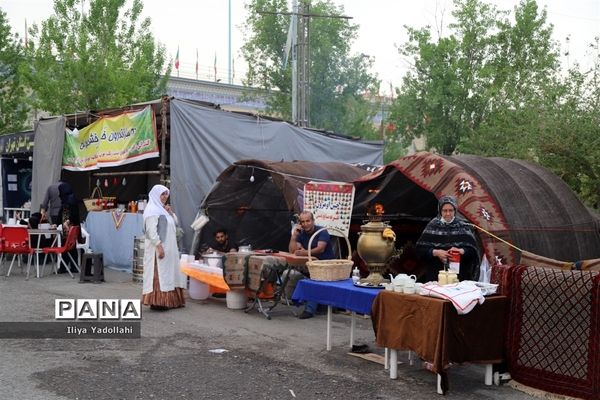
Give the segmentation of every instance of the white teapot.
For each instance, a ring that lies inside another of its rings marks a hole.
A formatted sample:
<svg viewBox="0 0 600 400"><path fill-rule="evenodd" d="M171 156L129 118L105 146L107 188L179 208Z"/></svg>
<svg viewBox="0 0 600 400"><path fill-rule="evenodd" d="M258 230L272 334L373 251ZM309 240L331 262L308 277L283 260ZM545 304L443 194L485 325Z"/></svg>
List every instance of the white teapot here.
<svg viewBox="0 0 600 400"><path fill-rule="evenodd" d="M415 275L409 275L401 273L395 276L394 278L392 274L390 274L391 282L393 285L398 286L414 286L414 283L415 285L417 279Z"/></svg>

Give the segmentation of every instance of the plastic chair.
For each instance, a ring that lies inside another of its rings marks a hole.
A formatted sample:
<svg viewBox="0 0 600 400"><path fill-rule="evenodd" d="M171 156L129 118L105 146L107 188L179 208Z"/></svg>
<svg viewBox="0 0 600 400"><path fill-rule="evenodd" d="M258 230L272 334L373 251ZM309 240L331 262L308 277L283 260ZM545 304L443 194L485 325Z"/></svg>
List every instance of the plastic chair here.
<svg viewBox="0 0 600 400"><path fill-rule="evenodd" d="M29 246L29 236L27 227L14 227L6 226L2 228L3 248L3 254L13 254L13 256L6 276L9 277L14 263L15 258L19 255L26 254L28 255L27 273L27 280L29 277L29 269L32 256L35 250Z"/></svg>
<svg viewBox="0 0 600 400"><path fill-rule="evenodd" d="M70 269L70 268L65 261L62 256L67 255L76 266L77 271L80 272L79 265L73 258L69 252L76 248L77 240L79 232L79 226L72 226L69 230L66 241L64 245L60 247L46 247L42 249L44 254L54 254L58 256L57 264L55 266L55 273L58 273L58 268L61 262L71 277L71 278L75 278Z"/></svg>
<svg viewBox="0 0 600 400"><path fill-rule="evenodd" d="M80 227L81 231L81 235L84 239L84 243L81 243L77 242L76 245L78 260L78 265L81 266L81 261L82 253L89 253L90 249L90 237L89 233L85 228L85 227L82 222L82 224ZM79 251L82 250L82 252Z"/></svg>

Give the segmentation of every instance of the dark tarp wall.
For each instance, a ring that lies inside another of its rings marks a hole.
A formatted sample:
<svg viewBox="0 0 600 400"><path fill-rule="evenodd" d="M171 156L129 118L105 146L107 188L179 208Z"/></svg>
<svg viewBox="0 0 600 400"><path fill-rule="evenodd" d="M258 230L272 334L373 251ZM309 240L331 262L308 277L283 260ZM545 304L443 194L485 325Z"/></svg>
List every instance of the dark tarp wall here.
<svg viewBox="0 0 600 400"><path fill-rule="evenodd" d="M383 142L364 142L341 137L323 134L310 130L298 128L286 122L272 121L251 116L212 109L174 98L171 102L170 114L171 130L171 144L170 157L172 201L186 235L182 251L189 253L193 236L193 232L190 225L195 219L201 203L211 188L215 180L223 170L236 161L252 158L275 161L286 161L301 160L321 162L334 161L351 163L358 162L377 165L382 163L383 151Z"/></svg>
<svg viewBox="0 0 600 400"><path fill-rule="evenodd" d="M547 169L519 160L492 158L465 155L448 157L423 152L401 158L387 165L382 170L358 179L355 183L356 191L353 218L364 218L368 206L376 202L382 203L385 209L385 218L392 221L411 220L422 224L437 214L437 200L441 195L450 194L458 198L459 212L470 222L507 241L522 250L553 259L572 261L600 258L600 219L586 208L563 181ZM497 256L506 264L518 264L521 257L520 252L504 244L486 233L476 229L489 260L493 262Z"/></svg>
<svg viewBox="0 0 600 400"><path fill-rule="evenodd" d="M206 197L202 206L211 221L203 228L197 244L210 243L214 229L218 227L227 229L230 235L230 239L238 244L249 244L256 248L286 250L289 242L292 215L301 211L303 204L303 188L305 183L312 180L320 180L350 182L359 177L366 174L366 170L343 163L325 163L301 161L291 162L274 162L254 160L242 160L228 167L217 179L217 183ZM254 181L249 180L254 175Z"/></svg>
<svg viewBox="0 0 600 400"><path fill-rule="evenodd" d="M35 133L33 153L33 166L31 210L38 211L48 186L61 178L62 159L64 143L65 125L66 117L56 117L51 119L39 121L34 129Z"/></svg>

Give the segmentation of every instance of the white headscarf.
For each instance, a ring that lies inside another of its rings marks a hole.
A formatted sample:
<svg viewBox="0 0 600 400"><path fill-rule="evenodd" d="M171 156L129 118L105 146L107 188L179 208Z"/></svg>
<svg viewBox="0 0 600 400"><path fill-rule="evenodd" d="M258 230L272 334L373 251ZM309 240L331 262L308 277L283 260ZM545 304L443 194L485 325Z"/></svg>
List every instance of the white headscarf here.
<svg viewBox="0 0 600 400"><path fill-rule="evenodd" d="M145 219L151 216L158 216L163 215L167 217L168 219L172 219L171 215L165 209L163 204L160 199L161 194L165 192L170 193L169 189L162 185L154 185L149 194L149 199L148 204L145 209L143 215L144 219Z"/></svg>

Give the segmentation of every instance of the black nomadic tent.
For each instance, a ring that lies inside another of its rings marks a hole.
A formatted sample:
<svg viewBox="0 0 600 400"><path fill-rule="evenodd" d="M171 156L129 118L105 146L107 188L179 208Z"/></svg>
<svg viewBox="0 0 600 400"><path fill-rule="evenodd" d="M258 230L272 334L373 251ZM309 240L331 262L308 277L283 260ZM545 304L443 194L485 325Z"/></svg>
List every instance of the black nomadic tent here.
<svg viewBox="0 0 600 400"><path fill-rule="evenodd" d="M515 265L520 263L530 265L553 263L564 268L584 259L589 261L574 264L574 268L586 269L600 267L600 250L600 218L582 204L569 187L557 176L545 168L525 161L493 157L489 158L470 155L442 156L425 152L421 152L392 161L381 170L360 178L355 182L356 190L353 219L364 218L369 207L376 203L382 204L385 210L385 219L404 229L404 239L416 241L425 224L437 214L437 199L446 194L455 196L459 204L459 212L470 222L476 226L475 230L490 263L500 260L504 264Z"/></svg>
<svg viewBox="0 0 600 400"><path fill-rule="evenodd" d="M210 242L213 231L217 227L227 229L232 240L240 244L249 244L256 248L286 250L288 246L293 215L302 211L304 184L310 181L326 181L351 182L357 178L368 173L365 169L339 162L314 162L306 161L276 162L260 160L243 160L234 163L224 170L217 179L215 185L206 197L201 207L202 211L209 217L210 221L201 231L196 244Z"/></svg>

